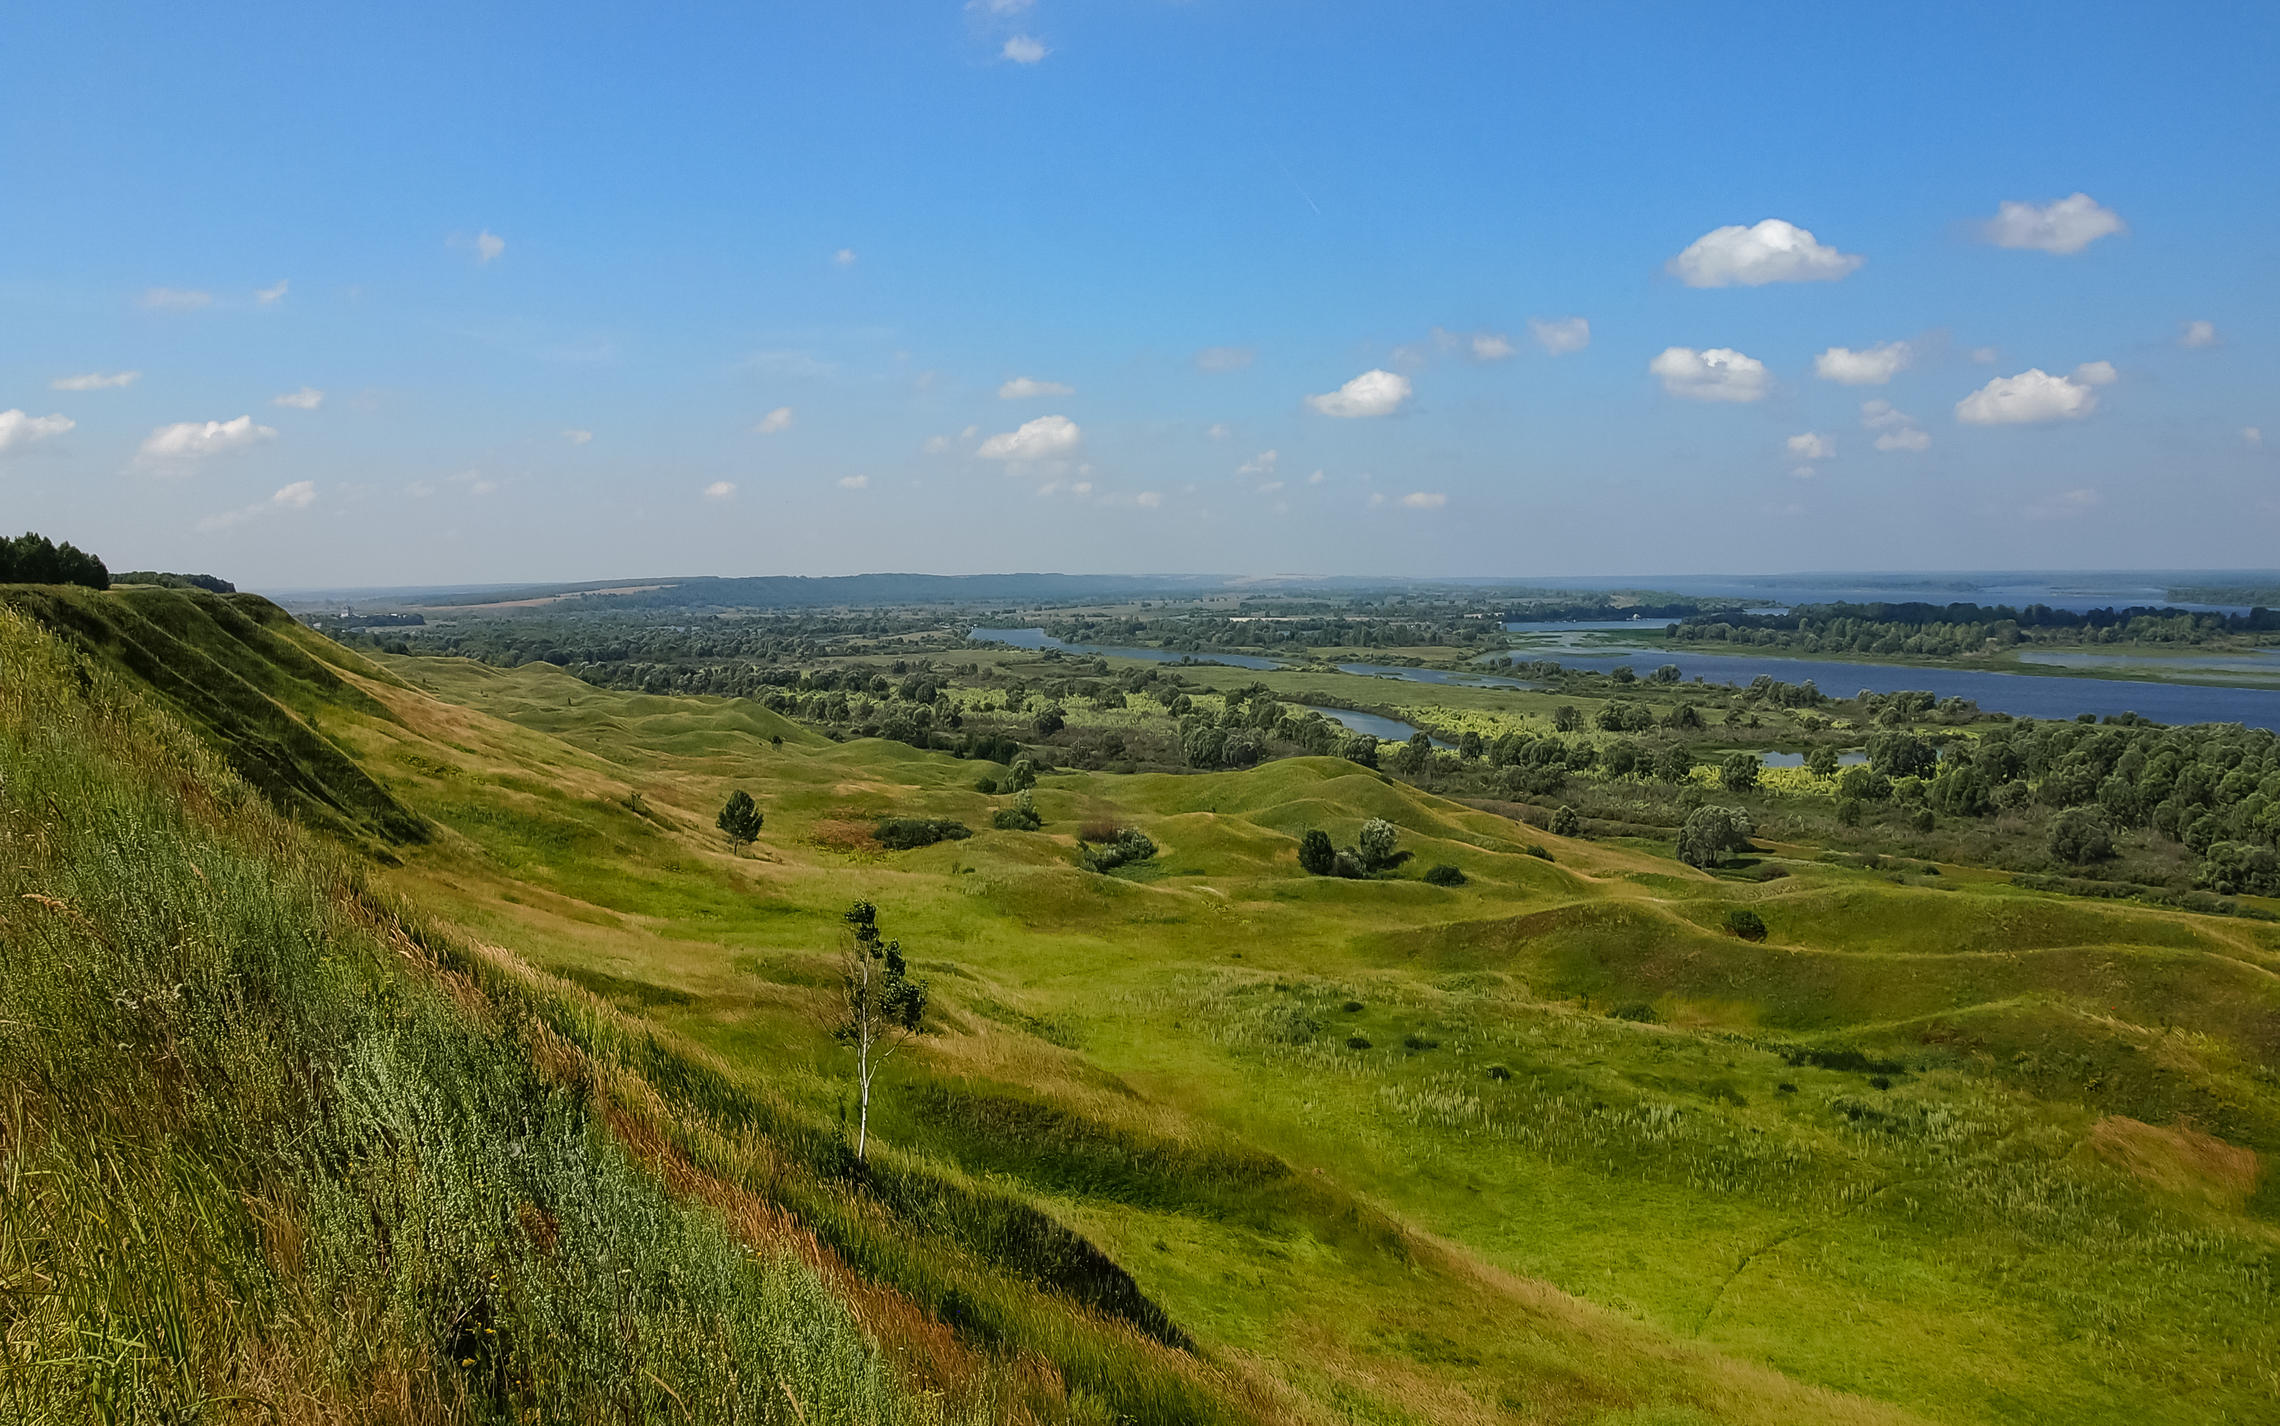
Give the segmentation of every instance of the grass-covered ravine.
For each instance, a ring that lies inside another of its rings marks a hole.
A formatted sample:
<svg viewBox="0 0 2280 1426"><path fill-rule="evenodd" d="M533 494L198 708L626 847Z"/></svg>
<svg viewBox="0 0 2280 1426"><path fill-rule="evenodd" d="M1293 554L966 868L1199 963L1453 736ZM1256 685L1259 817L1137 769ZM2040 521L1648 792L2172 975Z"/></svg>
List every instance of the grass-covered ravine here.
<svg viewBox="0 0 2280 1426"><path fill-rule="evenodd" d="M750 700L601 689L554 668L342 650L245 596L139 589L16 597L0 621L0 1416L31 1421L967 1420L1401 1422L2257 1422L2280 1409L2280 922L2039 891L1964 862L1894 864L1761 838L1745 875L1684 866L1650 838L1564 836L1335 755L1212 772L1035 770L882 738L832 737ZM920 1031L880 1074L859 1164L851 1054L833 1034L844 910L861 899L930 990ZM203 700L136 661L165 635L238 680ZM1379 846L1399 851L1302 870L1301 839ZM737 790L758 818L720 824Z"/></svg>

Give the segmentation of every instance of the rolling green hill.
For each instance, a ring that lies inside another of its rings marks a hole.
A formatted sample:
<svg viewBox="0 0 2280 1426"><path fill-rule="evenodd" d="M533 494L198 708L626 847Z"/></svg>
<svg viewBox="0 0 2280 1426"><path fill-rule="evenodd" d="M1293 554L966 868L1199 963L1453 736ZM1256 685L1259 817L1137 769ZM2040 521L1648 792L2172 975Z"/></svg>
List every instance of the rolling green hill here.
<svg viewBox="0 0 2280 1426"><path fill-rule="evenodd" d="M403 1104L446 1084L473 1124L560 1123L566 1174L604 1174L680 1255L638 1309L696 1325L708 1346L652 1363L559 1354L541 1252L527 1230L506 1253L497 1301L536 1356L476 1360L553 1420L575 1416L581 1382L654 1371L636 1413L662 1420L758 1361L810 1406L840 1390L847 1420L933 1410L1021 1419L1690 1422L2254 1421L2279 1410L2280 926L2031 893L1960 867L1900 879L1778 848L1748 878L1708 876L1633 847L1557 838L1331 758L1196 776L1053 773L1035 791L1044 826L887 853L868 833L887 814L992 824L977 765L875 739L837 743L744 701L613 693L545 667L346 654L246 598L141 590L0 595L46 626L2 625L11 683L44 691L8 700L0 819L20 838L49 804L147 820L186 871L121 883L91 833L13 859L4 933L60 959L97 944L68 1013L16 974L0 1013L50 1027L0 1085L45 1126L57 1183L100 1181L111 1141L218 1178L232 1250L179 1268L188 1306L101 1307L125 1277L13 1208L0 1233L11 1271L88 1284L24 1317L50 1342L98 1329L139 1345L105 1378L161 1393L238 1380L265 1348L339 1404L401 1377L444 1412L488 1420L455 1343L484 1255L356 1302L390 1327L363 1356L322 1359L320 1252L280 1253L279 1233L330 1245L388 1133L355 1126L365 1044L408 1011L449 1057L386 1062ZM329 1004L319 1021L223 1018L220 1033L298 1045L300 1098L258 1089L225 1053L120 1058L102 1102L152 1104L101 1132L60 1066L82 1035L174 1045L175 1022L89 1006L135 1002L208 943L200 974L226 984L257 958L277 1004ZM927 1034L887 1071L868 1171L848 1159L846 1057L827 1033L837 911L865 897L934 987ZM1347 842L1368 817L1396 822L1413 864L1390 880L1306 878L1293 854L1310 826ZM838 1374L796 1379L764 1341L704 1336L723 1302L764 1289ZM1075 832L1093 821L1139 827L1160 854L1109 876L1084 867ZM197 1112L259 1091L278 1130L231 1161ZM171 743L164 711L313 834L232 813L232 773ZM512 1195L435 1191L423 1222L520 1222ZM524 1187L584 1262L613 1265L610 1214L564 1215ZM215 906L196 870L221 859L291 903ZM712 827L730 789L749 790L767 817L757 845L739 851ZM206 1213L158 1177L128 1198L155 1223ZM309 989L277 966L317 966L357 991ZM94 1207L53 1198L40 1222L89 1223ZM123 932L156 905L177 929L156 939ZM102 1373L56 1366L44 1402ZM1763 918L1762 942L1724 929L1737 906ZM106 671L79 692L64 646ZM1465 886L1428 886L1417 868L1458 865Z"/></svg>

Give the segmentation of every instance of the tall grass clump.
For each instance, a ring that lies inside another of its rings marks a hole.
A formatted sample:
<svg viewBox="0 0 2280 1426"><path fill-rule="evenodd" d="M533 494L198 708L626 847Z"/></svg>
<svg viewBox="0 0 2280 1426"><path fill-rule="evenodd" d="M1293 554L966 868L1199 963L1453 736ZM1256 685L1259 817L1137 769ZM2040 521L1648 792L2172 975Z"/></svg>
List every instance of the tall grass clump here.
<svg viewBox="0 0 2280 1426"><path fill-rule="evenodd" d="M436 972L355 874L276 816L229 771L115 677L70 654L23 616L0 610L0 1280L0 1419L28 1423L159 1421L928 1422L944 1418L941 1398L905 1386L851 1312L802 1257L740 1243L711 1212L674 1200L621 1150L576 1088L537 1069L549 1051L528 1019L497 1015L466 980Z"/></svg>

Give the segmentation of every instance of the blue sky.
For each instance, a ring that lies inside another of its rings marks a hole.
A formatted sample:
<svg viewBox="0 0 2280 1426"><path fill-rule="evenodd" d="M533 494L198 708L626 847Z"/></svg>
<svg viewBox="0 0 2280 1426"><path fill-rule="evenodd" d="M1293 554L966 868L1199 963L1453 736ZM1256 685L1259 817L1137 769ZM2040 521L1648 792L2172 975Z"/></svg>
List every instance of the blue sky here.
<svg viewBox="0 0 2280 1426"><path fill-rule="evenodd" d="M0 525L67 536L122 566L210 570L268 587L870 569L1289 572L1529 576L1796 569L2234 567L2280 563L2280 380L2273 6L1402 6L1214 0L826 6L390 5L356 18L310 6L20 6L0 22L11 68L0 110Z"/></svg>

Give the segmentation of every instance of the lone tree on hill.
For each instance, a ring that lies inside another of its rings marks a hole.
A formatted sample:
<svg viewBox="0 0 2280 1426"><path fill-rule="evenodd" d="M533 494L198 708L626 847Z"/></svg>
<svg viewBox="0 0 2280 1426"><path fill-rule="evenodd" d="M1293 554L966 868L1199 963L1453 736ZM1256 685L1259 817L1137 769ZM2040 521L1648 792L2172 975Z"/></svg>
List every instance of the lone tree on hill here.
<svg viewBox="0 0 2280 1426"><path fill-rule="evenodd" d="M764 817L748 793L740 789L732 792L717 819L716 824L736 845L747 845L755 841L763 827Z"/></svg>
<svg viewBox="0 0 2280 1426"><path fill-rule="evenodd" d="M867 1123L873 1083L880 1066L918 1033L929 994L926 981L910 976L898 940L884 940L878 928L876 907L867 901L857 901L842 915L847 931L840 959L843 992L841 1016L833 1026L834 1039L855 1049L858 1093L857 1162L867 1162Z"/></svg>
<svg viewBox="0 0 2280 1426"><path fill-rule="evenodd" d="M1335 872L1336 852L1327 833L1318 828L1307 830L1301 837L1298 850L1298 860L1302 869L1310 875L1321 876L1331 875Z"/></svg>
<svg viewBox="0 0 2280 1426"><path fill-rule="evenodd" d="M1722 864L1729 853L1746 847L1755 829L1747 813L1740 808L1709 805L1697 808L1688 815L1677 837L1676 852L1679 859L1689 865L1705 868Z"/></svg>

